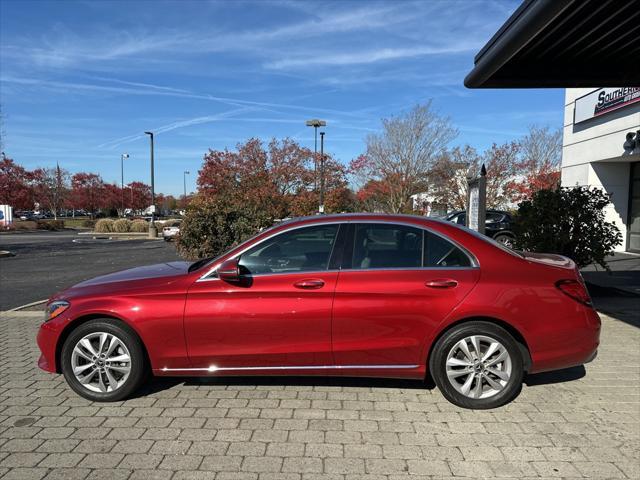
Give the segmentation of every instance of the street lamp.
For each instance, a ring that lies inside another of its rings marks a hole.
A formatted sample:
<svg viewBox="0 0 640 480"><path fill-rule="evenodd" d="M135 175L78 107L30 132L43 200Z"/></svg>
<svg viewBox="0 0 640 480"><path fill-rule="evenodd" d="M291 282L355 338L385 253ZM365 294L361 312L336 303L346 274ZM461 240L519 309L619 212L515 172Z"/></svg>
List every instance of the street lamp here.
<svg viewBox="0 0 640 480"><path fill-rule="evenodd" d="M184 201L186 205L187 190L186 189L186 175L188 175L191 173L188 171L184 171L183 173L183 177L184 195Z"/></svg>
<svg viewBox="0 0 640 480"><path fill-rule="evenodd" d="M312 119L307 121L306 122L306 126L314 127L314 189L317 189L317 139L318 127L326 126L326 121L318 119Z"/></svg>
<svg viewBox="0 0 640 480"><path fill-rule="evenodd" d="M124 154L121 154L121 201L122 215L124 218L124 210L125 212L124 205L124 172L123 167L124 159L128 159L130 154L126 153L122 153Z"/></svg>
<svg viewBox="0 0 640 480"><path fill-rule="evenodd" d="M322 214L324 213L324 192L325 186L324 163L324 138L325 132L320 132L321 140L320 166L320 186L319 209L319 213Z"/></svg>
<svg viewBox="0 0 640 480"><path fill-rule="evenodd" d="M153 132L145 131L144 133L150 137L150 158L151 180L151 220L149 230L149 238L157 238L157 232L154 221L155 219L155 202L154 179L154 136Z"/></svg>

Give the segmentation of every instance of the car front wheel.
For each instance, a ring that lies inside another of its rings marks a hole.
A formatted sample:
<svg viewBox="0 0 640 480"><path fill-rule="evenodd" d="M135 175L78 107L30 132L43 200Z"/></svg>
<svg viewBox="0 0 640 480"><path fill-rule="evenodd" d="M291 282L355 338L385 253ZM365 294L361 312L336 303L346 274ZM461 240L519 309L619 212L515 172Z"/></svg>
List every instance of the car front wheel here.
<svg viewBox="0 0 640 480"><path fill-rule="evenodd" d="M96 319L82 324L71 332L64 343L61 354L62 371L67 382L74 391L84 398L94 401L108 402L122 400L132 394L144 381L146 369L144 352L140 341L134 333L118 322L110 319Z"/></svg>
<svg viewBox="0 0 640 480"><path fill-rule="evenodd" d="M445 398L459 407L474 409L488 409L498 407L513 400L521 390L524 373L522 355L518 344L506 330L492 323L475 321L462 324L445 333L435 346L430 360L430 371L435 382Z"/></svg>

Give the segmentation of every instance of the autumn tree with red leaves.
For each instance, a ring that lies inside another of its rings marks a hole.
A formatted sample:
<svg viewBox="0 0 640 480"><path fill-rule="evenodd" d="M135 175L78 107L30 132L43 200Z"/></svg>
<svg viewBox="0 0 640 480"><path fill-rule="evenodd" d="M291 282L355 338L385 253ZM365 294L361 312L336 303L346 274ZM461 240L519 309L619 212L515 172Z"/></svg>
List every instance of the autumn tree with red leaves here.
<svg viewBox="0 0 640 480"><path fill-rule="evenodd" d="M75 209L81 210L86 210L92 218L95 216L96 211L105 206L105 185L99 174L81 172L73 175L71 179L70 205Z"/></svg>
<svg viewBox="0 0 640 480"><path fill-rule="evenodd" d="M135 181L125 185L125 202L128 207L134 210L143 210L151 205L151 187L143 182Z"/></svg>
<svg viewBox="0 0 640 480"><path fill-rule="evenodd" d="M277 219L317 213L319 197L314 187L313 153L290 139L272 140L266 146L259 140L254 138L237 145L236 150L209 151L204 158L204 162L197 179L198 194L189 207L177 243L178 251L187 258L196 258L208 255L216 255L262 228L269 226ZM355 204L355 198L348 185L345 167L328 155L325 158L325 212L351 211Z"/></svg>
<svg viewBox="0 0 640 480"><path fill-rule="evenodd" d="M33 191L31 186L32 178L31 172L29 172L10 158L3 156L0 160L0 204L7 204L19 210L24 209L30 209L34 207Z"/></svg>
<svg viewBox="0 0 640 480"><path fill-rule="evenodd" d="M66 203L69 193L69 173L58 165L54 168L39 168L31 172L31 180L34 199L43 208L48 209L53 215L56 220L58 215Z"/></svg>

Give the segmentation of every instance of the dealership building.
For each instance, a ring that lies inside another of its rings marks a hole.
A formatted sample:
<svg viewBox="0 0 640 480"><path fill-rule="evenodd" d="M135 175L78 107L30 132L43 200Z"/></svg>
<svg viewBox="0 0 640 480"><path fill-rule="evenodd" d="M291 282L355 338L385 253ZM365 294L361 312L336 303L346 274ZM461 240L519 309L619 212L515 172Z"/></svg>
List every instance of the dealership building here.
<svg viewBox="0 0 640 480"><path fill-rule="evenodd" d="M610 195L611 202L606 211L606 219L615 223L622 233L623 243L616 248L621 251L640 251L640 87L566 89L565 95L562 162L562 186L582 185L601 188Z"/></svg>
<svg viewBox="0 0 640 480"><path fill-rule="evenodd" d="M591 0L524 0L521 4L474 58L474 67L464 80L468 88L566 88L564 107L562 167L562 185L600 187L610 194L611 202L606 212L607 220L615 222L622 234L623 241L616 250L640 253L640 68L638 62L640 47L640 24L637 20L640 0L613 1Z"/></svg>

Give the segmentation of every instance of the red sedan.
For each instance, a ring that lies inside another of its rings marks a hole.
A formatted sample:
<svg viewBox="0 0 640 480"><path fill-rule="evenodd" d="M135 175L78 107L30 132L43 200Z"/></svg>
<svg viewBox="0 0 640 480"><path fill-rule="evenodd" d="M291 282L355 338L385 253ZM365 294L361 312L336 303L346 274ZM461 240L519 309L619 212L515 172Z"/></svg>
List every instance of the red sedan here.
<svg viewBox="0 0 640 480"><path fill-rule="evenodd" d="M456 224L414 216L362 214L309 217L285 222L265 231L219 257L193 263L177 262L130 269L80 283L50 298L37 340L42 353L38 364L45 371L63 373L71 388L83 397L97 401L118 401L132 394L150 373L158 376L295 375L365 376L423 379L429 373L447 400L466 408L493 408L512 400L520 390L524 374L564 368L589 362L596 355L601 323L574 262L562 256L515 252Z"/></svg>

